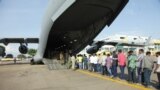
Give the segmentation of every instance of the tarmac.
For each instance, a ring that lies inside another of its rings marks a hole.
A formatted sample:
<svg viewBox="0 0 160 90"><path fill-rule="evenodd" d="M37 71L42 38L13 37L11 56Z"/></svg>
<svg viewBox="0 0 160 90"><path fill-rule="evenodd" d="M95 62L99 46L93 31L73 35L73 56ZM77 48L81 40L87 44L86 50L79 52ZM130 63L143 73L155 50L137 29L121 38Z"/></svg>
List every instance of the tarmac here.
<svg viewBox="0 0 160 90"><path fill-rule="evenodd" d="M133 84L129 84L128 82L121 80L117 79L113 79L106 76L102 76L102 75L96 73L90 72L83 70L75 70L77 71L70 70L64 69L66 70L49 70L46 65L31 65L26 62L25 63L13 64L4 62L0 64L0 90L157 90L153 88L145 88L144 86Z"/></svg>

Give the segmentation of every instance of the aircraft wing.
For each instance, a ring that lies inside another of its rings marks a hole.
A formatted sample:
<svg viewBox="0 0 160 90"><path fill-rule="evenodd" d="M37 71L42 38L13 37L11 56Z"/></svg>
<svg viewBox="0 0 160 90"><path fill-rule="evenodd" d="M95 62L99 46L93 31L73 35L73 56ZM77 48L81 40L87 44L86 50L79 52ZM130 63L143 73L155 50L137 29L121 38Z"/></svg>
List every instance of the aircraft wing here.
<svg viewBox="0 0 160 90"><path fill-rule="evenodd" d="M4 43L2 44L7 45L10 43L39 43L39 39L37 38L2 38L1 40L0 38L0 43Z"/></svg>
<svg viewBox="0 0 160 90"><path fill-rule="evenodd" d="M146 45L138 44L133 44L123 43L119 43L119 45L126 46L131 46L140 47L144 47Z"/></svg>
<svg viewBox="0 0 160 90"><path fill-rule="evenodd" d="M104 42L103 45L111 45L115 46L119 43L115 42Z"/></svg>
<svg viewBox="0 0 160 90"><path fill-rule="evenodd" d="M104 42L103 45L111 45L115 46L119 45L124 46L131 46L140 47L144 47L146 45L144 44L140 44L128 43L115 42L106 42L102 41Z"/></svg>

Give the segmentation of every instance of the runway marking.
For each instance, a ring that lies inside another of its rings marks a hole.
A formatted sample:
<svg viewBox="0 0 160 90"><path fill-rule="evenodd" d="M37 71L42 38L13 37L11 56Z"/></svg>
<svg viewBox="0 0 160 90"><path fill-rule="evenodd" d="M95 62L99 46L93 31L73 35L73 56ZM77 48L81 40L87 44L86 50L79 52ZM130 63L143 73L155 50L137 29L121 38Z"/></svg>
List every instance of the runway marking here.
<svg viewBox="0 0 160 90"><path fill-rule="evenodd" d="M147 88L141 85L131 84L130 84L127 82L121 80L115 79L114 79L100 75L100 74L93 73L88 71L80 70L75 70L81 73L86 74L90 76L91 76L105 80L110 80L108 81L116 82L116 83L128 86L139 89L140 90L153 90L151 88Z"/></svg>

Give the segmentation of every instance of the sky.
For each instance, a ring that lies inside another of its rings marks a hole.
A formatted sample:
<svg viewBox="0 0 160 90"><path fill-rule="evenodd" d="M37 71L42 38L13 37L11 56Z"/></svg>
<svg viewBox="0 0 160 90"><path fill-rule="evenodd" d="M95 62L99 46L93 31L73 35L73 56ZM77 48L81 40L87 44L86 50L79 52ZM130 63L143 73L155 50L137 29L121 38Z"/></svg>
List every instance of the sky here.
<svg viewBox="0 0 160 90"><path fill-rule="evenodd" d="M105 37L117 34L130 35L146 36L150 36L153 38L160 39L160 0L130 0L128 4L126 6L114 21L109 28L106 26L102 32L95 38L97 39L104 39ZM42 19L49 0L0 0L0 38L9 37L25 37L23 38L30 37L39 37L40 35ZM10 44L6 47L7 53L10 53L19 54L18 49L19 44ZM34 45L29 44L29 48L37 48L37 45L33 44Z"/></svg>
<svg viewBox="0 0 160 90"><path fill-rule="evenodd" d="M146 36L151 36L153 38L160 39L160 0L130 0L129 2L119 15L111 25L110 27L106 27L101 33L101 34L98 35L97 39L102 39L107 36L118 34L129 35Z"/></svg>
<svg viewBox="0 0 160 90"><path fill-rule="evenodd" d="M42 19L45 12L46 6L47 8L48 0L0 0L0 38L11 37L25 37L23 38L32 37L39 37L40 35ZM19 49L20 44L9 44L6 48L6 53L11 53L15 56L19 54L18 47ZM37 49L38 45L36 44L28 44L28 48L33 48Z"/></svg>

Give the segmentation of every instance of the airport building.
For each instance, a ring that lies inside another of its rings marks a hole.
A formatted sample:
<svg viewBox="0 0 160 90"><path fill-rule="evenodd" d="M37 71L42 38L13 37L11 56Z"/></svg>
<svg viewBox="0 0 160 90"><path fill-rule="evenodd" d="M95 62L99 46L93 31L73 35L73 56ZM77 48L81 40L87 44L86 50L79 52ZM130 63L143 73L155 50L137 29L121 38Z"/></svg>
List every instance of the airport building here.
<svg viewBox="0 0 160 90"><path fill-rule="evenodd" d="M157 39L153 39L152 42L153 44L150 48L150 50L155 52L160 51L160 38L158 41Z"/></svg>

